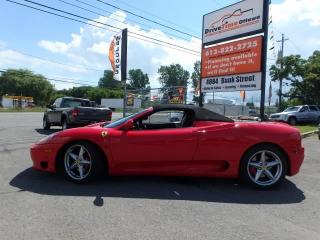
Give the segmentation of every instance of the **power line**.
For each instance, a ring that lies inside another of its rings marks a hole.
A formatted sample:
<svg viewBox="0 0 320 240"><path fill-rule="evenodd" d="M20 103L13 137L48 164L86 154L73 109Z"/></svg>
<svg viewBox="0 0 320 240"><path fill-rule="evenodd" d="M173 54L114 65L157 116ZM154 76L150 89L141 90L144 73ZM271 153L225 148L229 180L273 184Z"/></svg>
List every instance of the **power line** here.
<svg viewBox="0 0 320 240"><path fill-rule="evenodd" d="M56 0L62 2L67 5L72 6L76 8L81 9L88 12L92 13L98 16L100 16L104 14L95 11L89 10L91 9L85 8L80 6L63 0ZM79 0L74 0L76 1L83 4L99 10L111 14L115 14L113 13L105 10ZM165 31L161 31L164 33L175 38L182 39L188 41L189 41L189 39L173 34ZM146 27L149 28L153 28L150 26L137 21L131 20L129 21L131 21ZM120 20L111 16L109 16L107 17L117 22L123 23L125 23ZM158 33L153 32L152 34L155 35L163 37L163 35ZM145 31L149 31L149 29L144 28L140 28ZM116 16L123 17L119 15L118 15ZM175 39L169 38L173 40Z"/></svg>
<svg viewBox="0 0 320 240"><path fill-rule="evenodd" d="M71 15L71 16L83 19L87 21L89 21L109 27L119 30L119 31L122 30L121 28L113 26L110 24L105 23L85 17L72 13L46 5L38 3L33 1L27 0L23 0L23 1L46 8L56 11L66 14ZM168 42L154 38L146 36L145 35L130 31L131 34L141 37L145 38L162 43L171 45L178 48L195 53L200 54L200 52L184 47ZM5 0L7 1L14 2L10 0L9 0Z"/></svg>
<svg viewBox="0 0 320 240"><path fill-rule="evenodd" d="M82 86L92 86L94 85L90 85L81 83L74 81L70 81L59 79L48 77L45 76L41 74L39 74L31 75L26 73L22 75L28 76L37 77L37 75L41 75L47 79L47 80L57 82L69 83ZM2 72L8 71L10 69L5 69L1 68Z"/></svg>
<svg viewBox="0 0 320 240"><path fill-rule="evenodd" d="M220 6L221 7L225 7L217 0L213 0L213 2Z"/></svg>
<svg viewBox="0 0 320 240"><path fill-rule="evenodd" d="M177 24L173 22L163 18L159 16L145 10L140 8L136 7L135 6L123 1L117 0L116 1L128 6L132 8L145 13L149 15L157 18L161 20L170 24L172 24L178 27L182 28L186 30L192 31L193 33L197 34L194 30L187 28L183 26Z"/></svg>
<svg viewBox="0 0 320 240"><path fill-rule="evenodd" d="M62 10L55 8L42 4L28 0L23 0L23 1L46 8L76 17L84 20L89 21L109 27L119 30L120 32L121 28L113 26L109 24L100 22L96 20L95 20L72 13ZM194 54L195 56L195 53L199 55L200 55L200 52L184 47L168 42L160 40L137 33L130 31L132 37L142 40L150 42L149 39L160 43L167 44L174 47L184 50L185 50L186 53ZM23 4L10 0L6 0L6 1L35 9L41 11L55 15L61 17L62 15L57 14L40 9ZM88 24L84 22L79 20L76 20L70 17L62 16L70 20L74 20L86 24ZM115 32L117 31L113 30L104 28L103 29L110 31ZM89 24L95 27L100 27L92 24ZM144 39L138 38L142 37L146 39ZM132 36L132 35L136 35L137 36ZM151 42L153 43L155 43L156 42ZM139 37L135 37L138 36L140 36ZM168 47L170 46L165 46Z"/></svg>
<svg viewBox="0 0 320 240"><path fill-rule="evenodd" d="M131 11L119 7L101 0L96 0L99 2L106 5L116 9L119 10L123 11L127 13L142 19L153 23L163 27L167 28L185 35L199 39L202 39L197 36L194 35L180 30L167 25L163 24L159 22L145 17L141 15L135 13Z"/></svg>
<svg viewBox="0 0 320 240"><path fill-rule="evenodd" d="M95 71L100 72L105 70L103 69L99 69L91 68L84 66L75 66L73 65L60 62L51 60L37 56L23 52L14 48L11 48L0 44L0 48L2 48L10 50L21 54L26 56L41 60L46 62L50 62L51 63L60 65L69 67L83 70L84 69L92 71Z"/></svg>
<svg viewBox="0 0 320 240"><path fill-rule="evenodd" d="M296 48L297 51L298 49L298 52L302 53L300 54L305 54L305 52L301 50L301 47L300 49L294 41L293 41L291 37L286 34L285 35L289 38L289 42L293 45L292 46ZM273 28L280 34L282 34L282 32L278 29L274 27Z"/></svg>

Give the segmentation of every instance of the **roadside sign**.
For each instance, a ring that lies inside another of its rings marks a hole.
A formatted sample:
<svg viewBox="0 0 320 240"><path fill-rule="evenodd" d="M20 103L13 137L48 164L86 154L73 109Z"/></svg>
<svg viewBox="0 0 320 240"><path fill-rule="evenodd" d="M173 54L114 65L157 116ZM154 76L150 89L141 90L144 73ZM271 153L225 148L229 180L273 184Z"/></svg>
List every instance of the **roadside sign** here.
<svg viewBox="0 0 320 240"><path fill-rule="evenodd" d="M232 75L246 73L261 72L262 42L262 35L257 37L249 38L215 46L202 49L202 66L201 77L204 78L210 77Z"/></svg>
<svg viewBox="0 0 320 240"><path fill-rule="evenodd" d="M125 81L126 77L127 63L127 29L125 29L120 32L114 35L114 36L110 44L109 51L109 60L111 64L112 70L114 75L114 79L120 81Z"/></svg>
<svg viewBox="0 0 320 240"><path fill-rule="evenodd" d="M260 90L261 88L261 71L256 73L239 74L233 75L223 76L203 78L201 81L202 81L201 86L201 92L206 93L218 92L222 92L241 91L241 90L245 91Z"/></svg>
<svg viewBox="0 0 320 240"><path fill-rule="evenodd" d="M267 61L268 28L269 8L270 0L244 0L234 4L207 14L203 16L202 36L201 73L199 101L199 107L203 106L204 93L213 92L245 91L254 90L261 90L260 113L261 119L264 119L265 89Z"/></svg>
<svg viewBox="0 0 320 240"><path fill-rule="evenodd" d="M264 0L245 0L229 6L207 14L203 18L203 44L212 44L233 39L252 34L263 33L263 14Z"/></svg>

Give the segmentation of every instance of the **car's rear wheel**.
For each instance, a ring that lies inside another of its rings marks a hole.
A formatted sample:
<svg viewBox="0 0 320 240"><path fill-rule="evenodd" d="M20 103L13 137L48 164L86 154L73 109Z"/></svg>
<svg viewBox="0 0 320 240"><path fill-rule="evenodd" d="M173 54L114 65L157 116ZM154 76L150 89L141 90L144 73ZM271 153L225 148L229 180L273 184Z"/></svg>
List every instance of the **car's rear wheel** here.
<svg viewBox="0 0 320 240"><path fill-rule="evenodd" d="M293 126L295 126L297 123L297 119L294 117L290 117L288 121L289 124Z"/></svg>
<svg viewBox="0 0 320 240"><path fill-rule="evenodd" d="M98 148L94 145L88 142L77 142L68 147L64 153L63 163L63 168L65 176L71 181L79 183L83 183L91 181L97 179L103 173L105 169L104 158L102 154Z"/></svg>
<svg viewBox="0 0 320 240"><path fill-rule="evenodd" d="M46 116L45 118L44 116L43 121L43 129L45 130L49 130L51 126L50 125Z"/></svg>
<svg viewBox="0 0 320 240"><path fill-rule="evenodd" d="M246 153L242 160L240 172L243 180L248 183L255 187L262 189L268 189L276 186L280 184L284 180L287 170L287 161L286 157L281 150L271 145L261 145L253 148Z"/></svg>

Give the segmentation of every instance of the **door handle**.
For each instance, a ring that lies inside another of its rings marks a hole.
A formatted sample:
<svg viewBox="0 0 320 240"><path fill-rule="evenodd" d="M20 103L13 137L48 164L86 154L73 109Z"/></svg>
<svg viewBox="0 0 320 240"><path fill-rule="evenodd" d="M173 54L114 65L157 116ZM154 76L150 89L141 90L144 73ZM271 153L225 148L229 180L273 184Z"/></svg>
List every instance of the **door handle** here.
<svg viewBox="0 0 320 240"><path fill-rule="evenodd" d="M202 134L206 133L206 130L198 130L200 131L196 131L196 133L204 133Z"/></svg>

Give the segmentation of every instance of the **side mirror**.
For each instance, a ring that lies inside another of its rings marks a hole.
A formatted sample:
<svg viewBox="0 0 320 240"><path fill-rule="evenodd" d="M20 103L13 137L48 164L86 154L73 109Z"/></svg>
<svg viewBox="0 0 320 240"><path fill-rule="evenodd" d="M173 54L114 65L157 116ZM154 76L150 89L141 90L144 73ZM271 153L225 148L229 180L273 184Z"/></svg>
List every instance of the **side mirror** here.
<svg viewBox="0 0 320 240"><path fill-rule="evenodd" d="M129 119L124 125L122 128L124 131L132 130L134 128L134 124L132 119Z"/></svg>
<svg viewBox="0 0 320 240"><path fill-rule="evenodd" d="M57 107L54 105L47 105L47 109L48 108L52 110L53 110Z"/></svg>

